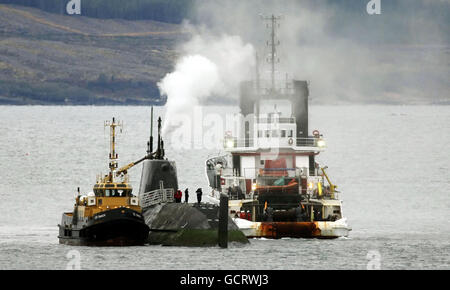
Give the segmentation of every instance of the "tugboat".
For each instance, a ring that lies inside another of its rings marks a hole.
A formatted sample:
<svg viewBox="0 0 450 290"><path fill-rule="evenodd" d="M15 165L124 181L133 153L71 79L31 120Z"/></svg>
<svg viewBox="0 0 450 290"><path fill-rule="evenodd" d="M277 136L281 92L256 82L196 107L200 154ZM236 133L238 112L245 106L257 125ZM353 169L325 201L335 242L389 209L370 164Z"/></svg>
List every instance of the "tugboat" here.
<svg viewBox="0 0 450 290"><path fill-rule="evenodd" d="M272 15L266 19L271 21L271 39L268 43L271 48L271 53L268 60L271 65L271 78L267 80L260 80L257 67L255 80L241 83L240 98L240 109L244 119L237 134L226 133L224 139L224 148L227 153L221 156L208 158L205 165L206 173L211 189L211 197L218 200L221 194L229 195L229 214L247 237L260 237L277 239L286 237L297 238L329 238L346 237L351 229L342 213L342 203L338 196L337 186L332 183L326 172L327 166L320 165L315 161L316 156L325 150L326 146L323 136L317 129L308 135L308 104L309 90L307 81L296 80L288 81L287 76L285 84L280 86L275 80L276 46L280 43L275 41L275 30L278 18Z"/></svg>
<svg viewBox="0 0 450 290"><path fill-rule="evenodd" d="M118 170L118 155L115 150L116 127L121 126L121 122L116 122L114 117L111 122L105 122L105 126L110 127L110 143L109 166L109 173L104 176L98 176L92 191L85 196L81 196L79 188L73 212L69 212L63 213L58 236L60 244L75 245L98 246L126 246L141 245L146 244L149 232L149 228L145 223L138 197L133 195L132 190L127 173L128 165ZM145 158L134 163L141 162Z"/></svg>

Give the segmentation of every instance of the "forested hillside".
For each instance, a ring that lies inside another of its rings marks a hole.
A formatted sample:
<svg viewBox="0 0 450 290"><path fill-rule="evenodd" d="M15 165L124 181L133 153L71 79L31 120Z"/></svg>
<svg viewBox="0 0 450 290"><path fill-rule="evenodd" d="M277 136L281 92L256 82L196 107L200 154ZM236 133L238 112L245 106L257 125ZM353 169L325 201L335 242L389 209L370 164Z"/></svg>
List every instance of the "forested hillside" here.
<svg viewBox="0 0 450 290"><path fill-rule="evenodd" d="M39 9L14 5L0 4L0 104L165 104L165 99L161 98L156 84L164 75L172 70L176 54L176 44L189 36L182 29L180 25L149 20L100 19L83 16L68 16L45 12ZM29 2L44 3L53 1L27 1ZM102 1L88 1L93 3Z"/></svg>
<svg viewBox="0 0 450 290"><path fill-rule="evenodd" d="M180 23L189 13L194 0L81 0L81 15L89 17L101 18L105 19L110 18L118 18L132 20L153 20L171 23ZM0 0L0 3L22 5L41 9L47 12L62 14L66 14L66 6L69 0Z"/></svg>

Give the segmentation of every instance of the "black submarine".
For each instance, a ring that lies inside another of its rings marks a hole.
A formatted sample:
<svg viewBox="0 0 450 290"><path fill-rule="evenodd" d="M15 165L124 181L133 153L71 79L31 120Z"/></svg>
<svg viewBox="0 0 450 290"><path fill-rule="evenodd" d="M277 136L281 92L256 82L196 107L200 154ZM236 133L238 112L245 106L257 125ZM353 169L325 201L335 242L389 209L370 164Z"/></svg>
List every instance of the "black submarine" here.
<svg viewBox="0 0 450 290"><path fill-rule="evenodd" d="M220 205L204 203L176 203L174 197L175 192L179 189L176 162L165 157L164 142L161 135L161 129L162 121L160 116L158 120L158 133L156 150L153 152L153 106L151 112L150 139L147 143L147 154L142 158L121 168L118 172L125 174L133 166L142 163L142 169L139 192L139 204L142 209L142 215L149 229L148 244L170 246L189 246L193 247L216 246L226 247L227 242L244 243L250 243L244 234L227 214L228 208L228 199Z"/></svg>

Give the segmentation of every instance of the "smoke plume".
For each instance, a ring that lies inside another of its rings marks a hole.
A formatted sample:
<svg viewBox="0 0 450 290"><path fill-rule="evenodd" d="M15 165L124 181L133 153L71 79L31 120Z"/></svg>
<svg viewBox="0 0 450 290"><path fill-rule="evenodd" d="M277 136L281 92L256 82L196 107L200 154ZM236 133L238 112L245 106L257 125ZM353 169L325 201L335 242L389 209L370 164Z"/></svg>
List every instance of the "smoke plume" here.
<svg viewBox="0 0 450 290"><path fill-rule="evenodd" d="M252 45L244 43L239 36L232 36L224 34L218 37L211 35L206 29L196 31L192 39L181 47L181 55L176 63L174 71L166 75L158 84L161 94L167 96L165 124L163 128L163 133L171 133L181 125L179 119L173 116L192 114L194 106L213 102L219 98L222 102L237 100L239 83L251 76L250 72L254 64L254 50Z"/></svg>

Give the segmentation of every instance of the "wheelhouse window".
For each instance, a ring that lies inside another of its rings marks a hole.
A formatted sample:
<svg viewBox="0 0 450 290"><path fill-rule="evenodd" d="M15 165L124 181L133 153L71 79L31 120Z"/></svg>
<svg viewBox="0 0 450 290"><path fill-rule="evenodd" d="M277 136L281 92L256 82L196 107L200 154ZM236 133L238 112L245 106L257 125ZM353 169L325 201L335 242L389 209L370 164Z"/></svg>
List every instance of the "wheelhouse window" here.
<svg viewBox="0 0 450 290"><path fill-rule="evenodd" d="M128 194L128 190L120 189L118 189L117 192L118 192L118 196L122 197L126 197Z"/></svg>

